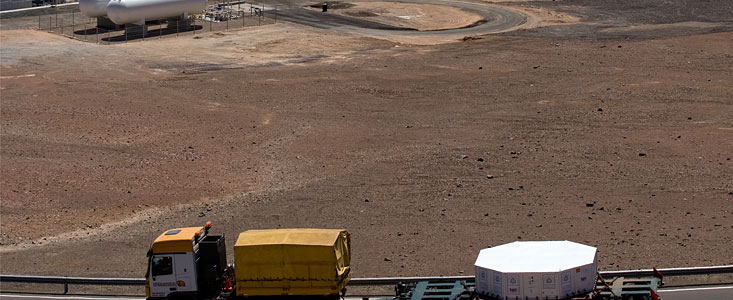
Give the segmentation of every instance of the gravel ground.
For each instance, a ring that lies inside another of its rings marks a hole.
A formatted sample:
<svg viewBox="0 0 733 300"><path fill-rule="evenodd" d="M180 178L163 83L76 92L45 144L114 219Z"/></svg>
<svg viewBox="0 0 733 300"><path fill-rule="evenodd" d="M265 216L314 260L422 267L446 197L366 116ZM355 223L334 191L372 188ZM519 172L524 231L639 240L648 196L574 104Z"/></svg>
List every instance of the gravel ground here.
<svg viewBox="0 0 733 300"><path fill-rule="evenodd" d="M0 132L1 180L0 273L140 277L144 272L146 250L153 238L168 228L214 222L215 230L227 234L231 248L238 232L255 228L302 227L346 228L352 233L354 276L469 274L479 249L516 240L570 240L598 246L601 270L729 264L733 245L733 101L733 35L725 1L709 1L710 9L675 15L659 1L634 1L641 11L663 10L645 19L619 1L574 1L510 3L552 8L580 19L578 24L546 26L445 44L422 46L331 32L283 23L222 33L203 34L200 39L183 38L113 46L92 45L32 30L1 31ZM669 7L698 8L697 2L677 0Z"/></svg>

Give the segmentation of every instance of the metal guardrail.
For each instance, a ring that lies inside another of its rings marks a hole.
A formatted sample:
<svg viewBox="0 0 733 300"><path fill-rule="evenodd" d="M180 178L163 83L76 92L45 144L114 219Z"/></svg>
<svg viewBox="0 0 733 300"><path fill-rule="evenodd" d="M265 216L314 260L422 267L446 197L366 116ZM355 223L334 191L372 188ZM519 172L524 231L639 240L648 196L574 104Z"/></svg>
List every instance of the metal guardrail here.
<svg viewBox="0 0 733 300"><path fill-rule="evenodd" d="M417 277L394 277L372 278L352 278L348 284L353 286L360 285L393 285L399 283L405 283L423 281L449 281L474 279L474 276L467 275L465 276L451 276ZM716 274L733 274L733 265L724 265L722 266L692 267L682 268L670 268L656 269L664 275L672 277L677 276L707 275ZM616 277L653 276L653 269L638 269L636 270L602 271L598 272L605 277Z"/></svg>
<svg viewBox="0 0 733 300"><path fill-rule="evenodd" d="M41 276L19 275L4 275L0 274L0 282L31 283L60 284L64 284L64 294L68 294L68 287L70 284L79 285L101 285L124 286L141 286L145 285L145 278L100 278L78 277L52 276Z"/></svg>
<svg viewBox="0 0 733 300"><path fill-rule="evenodd" d="M145 278L99 278L77 277L49 276L11 275L4 275L0 274L0 282L33 283L64 284L64 293L68 293L68 285L72 284L77 285L105 285L128 286L141 286L145 284ZM423 281L444 281L467 280L475 278L467 275L465 276L441 276L419 277L390 277L368 278L352 278L349 283L350 286L387 285L394 285L398 283L405 283ZM694 267L680 268L670 268L656 269L665 276L685 276L700 275L723 274L733 274L733 265L725 265L721 266ZM653 269L639 269L635 270L601 271L600 274L605 277L638 276L649 276L653 275Z"/></svg>
<svg viewBox="0 0 733 300"><path fill-rule="evenodd" d="M725 265L721 266L694 267L680 268L671 268L657 269L664 276L672 276L670 277L679 276L706 275L719 274L729 274L733 273L733 265ZM649 276L653 275L653 269L639 269L637 270L602 271L600 274L606 277L620 277L625 276L629 277L636 276Z"/></svg>

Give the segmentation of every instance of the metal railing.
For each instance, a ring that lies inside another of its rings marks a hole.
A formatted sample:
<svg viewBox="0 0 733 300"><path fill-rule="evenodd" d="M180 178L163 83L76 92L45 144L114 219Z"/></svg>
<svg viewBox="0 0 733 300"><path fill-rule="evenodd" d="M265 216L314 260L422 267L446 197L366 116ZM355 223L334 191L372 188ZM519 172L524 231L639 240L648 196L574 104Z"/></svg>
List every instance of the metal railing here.
<svg viewBox="0 0 733 300"><path fill-rule="evenodd" d="M64 294L68 294L68 287L70 284L79 285L101 285L124 286L141 286L145 285L145 278L100 278L78 277L52 276L11 275L6 275L0 274L0 282L29 283L64 284Z"/></svg>
<svg viewBox="0 0 733 300"><path fill-rule="evenodd" d="M664 276L671 276L669 277L680 276L705 275L722 274L729 274L733 273L733 265L724 265L720 266L693 267L677 268L671 268L657 269ZM653 269L640 269L636 270L603 271L599 273L605 277L618 277L649 276L653 275Z"/></svg>
<svg viewBox="0 0 733 300"><path fill-rule="evenodd" d="M103 285L126 286L141 286L145 284L145 278L100 278L78 277L50 276L12 275L6 275L0 274L0 282L31 283L64 284L64 294L68 293L68 285ZM423 281L449 281L474 279L474 276L466 275L464 276L441 276L419 277L388 277L366 278L352 278L349 283L350 286L394 285L398 283L405 283ZM656 269L665 276L684 276L701 275L724 274L733 274L733 265L725 265L721 266L692 267L680 268L670 268ZM601 271L600 274L605 277L618 277L649 276L653 275L653 269L639 269L635 270Z"/></svg>
<svg viewBox="0 0 733 300"><path fill-rule="evenodd" d="M443 281L468 280L476 278L470 275L463 276L445 276L423 277L393 277L371 278L354 278L350 280L349 285L393 285L399 283L405 283L423 281ZM733 265L724 265L722 266L692 267L680 268L669 268L657 269L664 276L668 276L672 277L677 276L707 275L716 274L733 274ZM653 269L638 269L636 270L600 271L599 273L605 277L630 277L653 276Z"/></svg>

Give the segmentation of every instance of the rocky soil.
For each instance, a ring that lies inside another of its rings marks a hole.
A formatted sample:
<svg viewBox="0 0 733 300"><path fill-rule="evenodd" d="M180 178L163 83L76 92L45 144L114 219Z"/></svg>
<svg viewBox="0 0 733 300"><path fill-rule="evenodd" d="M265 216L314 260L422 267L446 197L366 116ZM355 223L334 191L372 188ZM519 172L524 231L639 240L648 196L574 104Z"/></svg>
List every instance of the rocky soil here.
<svg viewBox="0 0 733 300"><path fill-rule="evenodd" d="M169 228L203 224L207 219L234 244L238 232L255 228L304 227L344 228L352 232L354 276L473 274L472 263L480 249L517 240L570 240L597 246L602 270L732 264L733 236L733 35L725 1L706 1L716 9L688 10L700 6L694 1L663 1L681 9L670 12L660 1L573 1L510 3L530 7L548 7L579 19L578 23L548 25L492 36L476 37L445 44L423 46L350 35L332 35L327 31L282 23L221 33L204 33L200 39L183 38L108 46L84 43L33 30L0 30L2 62L0 69L0 209L0 273L140 277L144 272L146 250L155 236Z"/></svg>

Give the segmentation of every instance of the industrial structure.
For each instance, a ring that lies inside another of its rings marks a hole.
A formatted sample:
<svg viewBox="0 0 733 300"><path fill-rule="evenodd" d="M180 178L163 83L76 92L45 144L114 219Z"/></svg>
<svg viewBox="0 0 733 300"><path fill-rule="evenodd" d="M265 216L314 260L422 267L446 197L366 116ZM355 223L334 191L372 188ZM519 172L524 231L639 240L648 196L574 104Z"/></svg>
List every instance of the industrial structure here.
<svg viewBox="0 0 733 300"><path fill-rule="evenodd" d="M97 18L97 26L104 28L112 28L116 29L127 24L142 25L144 31L146 22L158 20L189 20L189 15L203 12L206 7L206 0L79 0L80 10L89 17Z"/></svg>

